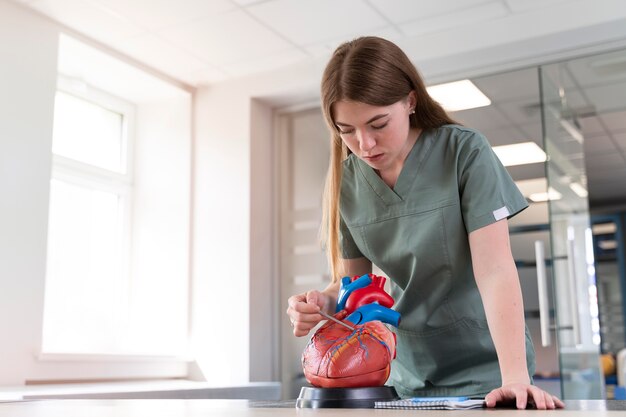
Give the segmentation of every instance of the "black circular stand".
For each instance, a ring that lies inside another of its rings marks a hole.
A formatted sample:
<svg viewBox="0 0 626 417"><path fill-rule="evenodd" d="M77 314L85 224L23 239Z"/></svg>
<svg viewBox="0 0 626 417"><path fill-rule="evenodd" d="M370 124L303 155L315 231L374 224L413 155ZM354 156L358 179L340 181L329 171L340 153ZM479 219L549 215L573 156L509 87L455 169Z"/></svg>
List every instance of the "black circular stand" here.
<svg viewBox="0 0 626 417"><path fill-rule="evenodd" d="M374 408L375 401L388 401L400 399L394 387L390 386L381 386L377 387L345 388L331 388L303 387L296 402L296 408Z"/></svg>

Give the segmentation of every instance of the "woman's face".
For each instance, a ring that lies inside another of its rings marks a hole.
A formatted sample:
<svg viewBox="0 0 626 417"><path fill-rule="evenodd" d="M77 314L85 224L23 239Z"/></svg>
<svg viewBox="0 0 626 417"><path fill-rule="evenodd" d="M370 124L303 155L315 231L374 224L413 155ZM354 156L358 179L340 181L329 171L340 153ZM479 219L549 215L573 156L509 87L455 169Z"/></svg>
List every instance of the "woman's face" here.
<svg viewBox="0 0 626 417"><path fill-rule="evenodd" d="M399 172L408 154L417 138L418 130L410 128L409 116L414 107L413 95L411 93L406 100L402 100L388 106L374 106L360 102L348 101L338 101L333 106L333 119L343 141L352 153L380 172Z"/></svg>

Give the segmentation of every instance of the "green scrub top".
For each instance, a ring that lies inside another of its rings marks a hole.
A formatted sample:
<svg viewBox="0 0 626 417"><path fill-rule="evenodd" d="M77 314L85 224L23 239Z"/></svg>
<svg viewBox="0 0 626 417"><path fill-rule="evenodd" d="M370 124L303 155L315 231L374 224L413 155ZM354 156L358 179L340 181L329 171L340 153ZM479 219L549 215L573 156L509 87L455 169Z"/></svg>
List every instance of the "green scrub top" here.
<svg viewBox="0 0 626 417"><path fill-rule="evenodd" d="M474 130L456 125L446 125L439 128L423 131L408 155L394 189L388 187L372 168L353 154L344 161L340 201L341 225L340 241L343 257L347 259L365 257L379 267L392 281L392 295L395 301L394 309L401 313L401 322L397 334L397 357L393 364L389 381L402 397L419 396L484 395L501 385L501 377L495 348L488 328L483 305L473 274L468 233L515 214L526 208L528 204L482 134ZM530 377L534 374L534 348L526 327L526 351Z"/></svg>

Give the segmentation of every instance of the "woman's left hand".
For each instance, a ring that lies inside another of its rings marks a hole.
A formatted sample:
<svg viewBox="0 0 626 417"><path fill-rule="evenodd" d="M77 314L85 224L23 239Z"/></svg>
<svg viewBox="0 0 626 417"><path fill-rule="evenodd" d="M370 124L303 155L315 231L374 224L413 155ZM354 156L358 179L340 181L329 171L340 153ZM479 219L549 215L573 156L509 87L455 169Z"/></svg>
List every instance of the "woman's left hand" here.
<svg viewBox="0 0 626 417"><path fill-rule="evenodd" d="M549 409L564 408L564 404L560 399L533 385L520 383L507 384L490 392L485 398L485 403L486 407L491 408L496 407L496 405L510 405L515 404L518 409L525 409L528 404L534 405L535 409Z"/></svg>

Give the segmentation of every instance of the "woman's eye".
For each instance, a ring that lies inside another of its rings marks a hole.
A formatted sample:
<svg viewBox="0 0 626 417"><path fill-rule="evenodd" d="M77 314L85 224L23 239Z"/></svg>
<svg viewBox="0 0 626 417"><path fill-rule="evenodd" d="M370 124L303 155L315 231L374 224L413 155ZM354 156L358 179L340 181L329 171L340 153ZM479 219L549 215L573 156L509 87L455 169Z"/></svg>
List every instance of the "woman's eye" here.
<svg viewBox="0 0 626 417"><path fill-rule="evenodd" d="M345 135L353 133L353 130L343 130L339 129L339 134L341 135Z"/></svg>
<svg viewBox="0 0 626 417"><path fill-rule="evenodd" d="M376 130L378 130L382 129L387 126L388 122L383 123L385 124L377 125L371 125L372 128Z"/></svg>

